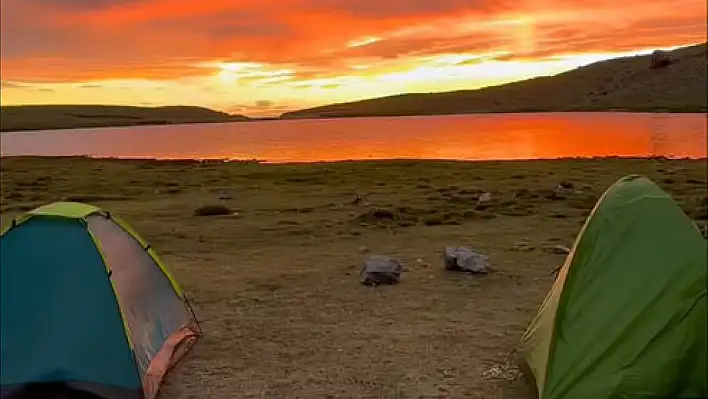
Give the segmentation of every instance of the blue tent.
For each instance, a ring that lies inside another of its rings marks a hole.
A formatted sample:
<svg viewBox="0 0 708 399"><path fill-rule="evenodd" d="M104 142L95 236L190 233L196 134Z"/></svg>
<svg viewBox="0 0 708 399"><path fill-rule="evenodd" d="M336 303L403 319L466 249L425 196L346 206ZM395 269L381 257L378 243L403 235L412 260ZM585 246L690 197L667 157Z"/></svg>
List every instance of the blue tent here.
<svg viewBox="0 0 708 399"><path fill-rule="evenodd" d="M72 202L58 202L38 208L13 221L0 235L0 373L1 399L52 397L60 391L83 391L107 399L153 399L167 371L190 350L201 334L193 312L182 290L151 248L122 220L94 206Z"/></svg>

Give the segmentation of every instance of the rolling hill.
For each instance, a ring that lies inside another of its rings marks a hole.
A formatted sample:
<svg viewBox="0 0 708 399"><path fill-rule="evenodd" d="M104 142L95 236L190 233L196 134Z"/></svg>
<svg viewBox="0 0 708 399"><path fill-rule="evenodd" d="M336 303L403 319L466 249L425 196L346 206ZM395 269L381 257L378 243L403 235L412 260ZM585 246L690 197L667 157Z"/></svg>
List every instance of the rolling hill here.
<svg viewBox="0 0 708 399"><path fill-rule="evenodd" d="M652 69L652 55L616 58L591 64L563 73L474 90L418 94L405 94L323 106L285 113L280 117L286 119L343 117L425 115L506 112L577 111L637 111L660 112L706 112L708 99L707 82L707 44L685 47L664 53L670 58L670 65Z"/></svg>
<svg viewBox="0 0 708 399"><path fill-rule="evenodd" d="M240 115L232 115L201 107L187 106L143 107L102 105L24 105L20 106L1 106L0 111L0 131L38 130L47 129L81 128L96 127L150 125L192 123L246 121L250 119Z"/></svg>

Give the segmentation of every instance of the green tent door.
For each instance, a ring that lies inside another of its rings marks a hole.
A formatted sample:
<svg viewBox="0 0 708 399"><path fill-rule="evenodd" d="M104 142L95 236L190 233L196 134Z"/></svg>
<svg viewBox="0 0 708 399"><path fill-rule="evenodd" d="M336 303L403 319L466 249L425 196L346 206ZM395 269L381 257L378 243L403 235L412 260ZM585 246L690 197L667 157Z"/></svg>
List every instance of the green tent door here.
<svg viewBox="0 0 708 399"><path fill-rule="evenodd" d="M540 399L633 399L666 398L683 399L708 397L707 344L706 327L707 319L706 294L708 261L706 241L695 226L668 194L644 177L629 176L620 180L606 191L588 218L554 284L522 338L522 355L535 380Z"/></svg>

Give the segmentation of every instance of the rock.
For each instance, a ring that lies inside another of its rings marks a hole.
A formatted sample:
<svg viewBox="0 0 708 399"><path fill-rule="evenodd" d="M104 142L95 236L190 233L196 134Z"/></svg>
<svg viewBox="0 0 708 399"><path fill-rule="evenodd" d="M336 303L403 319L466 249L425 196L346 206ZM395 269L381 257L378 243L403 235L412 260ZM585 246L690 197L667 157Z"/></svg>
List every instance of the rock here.
<svg viewBox="0 0 708 399"><path fill-rule="evenodd" d="M363 245L359 247L358 252L361 254L366 254L370 252L369 248L367 246L363 246Z"/></svg>
<svg viewBox="0 0 708 399"><path fill-rule="evenodd" d="M478 199L478 203L485 203L491 201L492 196L491 193L487 192L485 192L481 194Z"/></svg>
<svg viewBox="0 0 708 399"><path fill-rule="evenodd" d="M401 271L402 273L403 268L399 261L390 257L378 255L371 255L366 259L364 260L362 270L360 276L360 282L365 285L370 285L393 284L399 282Z"/></svg>
<svg viewBox="0 0 708 399"><path fill-rule="evenodd" d="M488 273L488 257L485 255L463 247L446 247L444 253L444 266L446 270L453 271L459 271L484 274Z"/></svg>
<svg viewBox="0 0 708 399"><path fill-rule="evenodd" d="M672 64L674 62L667 53L661 50L657 50L652 53L650 69L657 69L664 68Z"/></svg>

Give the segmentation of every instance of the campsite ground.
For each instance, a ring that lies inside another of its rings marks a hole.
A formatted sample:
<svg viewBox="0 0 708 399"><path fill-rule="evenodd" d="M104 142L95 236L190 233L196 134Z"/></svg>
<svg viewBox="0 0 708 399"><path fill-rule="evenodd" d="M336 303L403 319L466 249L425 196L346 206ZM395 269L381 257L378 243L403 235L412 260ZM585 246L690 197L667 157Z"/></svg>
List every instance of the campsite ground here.
<svg viewBox="0 0 708 399"><path fill-rule="evenodd" d="M502 368L554 278L549 274L565 257L555 252L555 245L570 245L600 193L619 177L635 172L649 177L671 193L693 219L707 220L706 160L608 159L511 162L357 162L301 165L95 160L80 158L2 158L1 208L3 221L33 207L53 200L70 199L102 205L127 219L159 252L193 300L205 335L187 361L171 374L161 396L165 398L534 398L533 392L513 371ZM400 284L370 289L357 283L362 248L399 258L407 268ZM466 245L488 254L494 269L488 276L478 277L443 271L440 254L445 245ZM227 215L196 215L194 210L212 204L228 206L234 213ZM491 192L492 200L476 208L480 189ZM561 183L568 188L556 195L552 190Z"/></svg>

